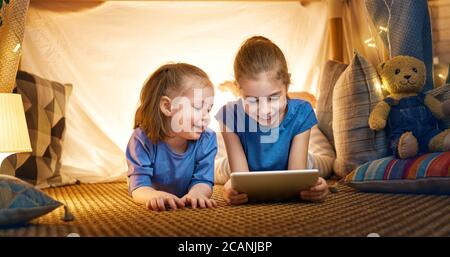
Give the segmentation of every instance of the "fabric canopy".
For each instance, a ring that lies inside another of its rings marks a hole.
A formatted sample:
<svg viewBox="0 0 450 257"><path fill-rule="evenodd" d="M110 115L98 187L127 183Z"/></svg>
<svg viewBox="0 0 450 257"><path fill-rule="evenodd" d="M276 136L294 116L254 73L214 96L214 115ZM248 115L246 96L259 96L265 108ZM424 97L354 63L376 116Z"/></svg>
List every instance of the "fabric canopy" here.
<svg viewBox="0 0 450 257"><path fill-rule="evenodd" d="M23 46L21 69L52 80L73 84L73 91L68 103L67 126L62 162L63 166L62 175L85 182L103 182L123 177L127 169L124 152L131 133L134 113L137 106L140 90L147 76L159 66L168 62L187 62L198 66L207 72L216 86L227 80L233 80L233 58L243 40L253 35L263 35L273 40L285 52L292 75L291 91L308 91L315 94L322 64L326 59L325 47L327 42L326 33L327 16L325 3L319 2L303 6L296 2L137 2L133 1L87 2L34 1L30 4ZM231 97L216 89L216 99L213 113ZM212 128L217 128L217 124L212 124Z"/></svg>

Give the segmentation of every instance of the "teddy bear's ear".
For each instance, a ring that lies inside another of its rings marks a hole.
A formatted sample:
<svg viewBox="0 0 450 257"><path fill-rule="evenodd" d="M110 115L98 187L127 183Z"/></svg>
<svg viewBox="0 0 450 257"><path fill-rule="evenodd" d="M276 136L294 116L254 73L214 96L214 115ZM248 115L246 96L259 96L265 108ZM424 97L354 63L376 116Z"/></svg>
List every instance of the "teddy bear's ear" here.
<svg viewBox="0 0 450 257"><path fill-rule="evenodd" d="M382 70L383 72L384 67L386 64L386 62L381 62L383 63L378 64L377 70L379 75L380 73L381 75Z"/></svg>

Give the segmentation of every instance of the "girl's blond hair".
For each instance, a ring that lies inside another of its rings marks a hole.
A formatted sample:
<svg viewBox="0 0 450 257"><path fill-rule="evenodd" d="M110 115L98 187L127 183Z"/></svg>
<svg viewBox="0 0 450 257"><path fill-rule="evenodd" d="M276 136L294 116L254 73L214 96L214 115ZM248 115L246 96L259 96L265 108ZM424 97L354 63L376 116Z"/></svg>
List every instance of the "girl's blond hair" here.
<svg viewBox="0 0 450 257"><path fill-rule="evenodd" d="M145 82L140 95L140 104L135 115L134 129L141 128L147 135L150 140L154 143L167 137L170 131L166 126L166 118L160 109L160 101L163 96L167 96L171 92L182 92L185 80L190 78L199 79L204 86L213 87L213 86L207 74L201 69L193 65L182 63L177 63L175 64L166 64L157 69Z"/></svg>
<svg viewBox="0 0 450 257"><path fill-rule="evenodd" d="M260 36L253 36L245 41L241 46L235 58L234 65L234 70L235 78L239 85L239 80L243 78L254 78L262 72L275 72L275 79L280 80L288 87L290 83L290 75L288 72L287 63L285 57L280 48L267 38Z"/></svg>

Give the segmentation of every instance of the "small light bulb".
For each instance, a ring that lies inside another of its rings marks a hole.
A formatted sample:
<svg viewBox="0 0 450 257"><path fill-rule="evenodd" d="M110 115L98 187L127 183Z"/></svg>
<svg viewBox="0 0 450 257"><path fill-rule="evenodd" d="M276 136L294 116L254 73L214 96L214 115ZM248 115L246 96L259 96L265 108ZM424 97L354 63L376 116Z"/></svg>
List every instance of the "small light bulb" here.
<svg viewBox="0 0 450 257"><path fill-rule="evenodd" d="M374 43L368 43L367 45L372 48L376 48L376 44Z"/></svg>
<svg viewBox="0 0 450 257"><path fill-rule="evenodd" d="M388 28L387 27L379 26L380 31L385 32L389 31L388 30Z"/></svg>
<svg viewBox="0 0 450 257"><path fill-rule="evenodd" d="M14 54L15 53L19 50L21 46L20 43L18 43L13 50Z"/></svg>
<svg viewBox="0 0 450 257"><path fill-rule="evenodd" d="M377 81L375 83L376 88L382 90L383 88L383 84Z"/></svg>
<svg viewBox="0 0 450 257"><path fill-rule="evenodd" d="M438 74L438 77L442 79L445 79L445 76L442 74Z"/></svg>
<svg viewBox="0 0 450 257"><path fill-rule="evenodd" d="M366 39L364 42L364 43L369 44L371 41L372 43L372 38L368 38L370 39Z"/></svg>

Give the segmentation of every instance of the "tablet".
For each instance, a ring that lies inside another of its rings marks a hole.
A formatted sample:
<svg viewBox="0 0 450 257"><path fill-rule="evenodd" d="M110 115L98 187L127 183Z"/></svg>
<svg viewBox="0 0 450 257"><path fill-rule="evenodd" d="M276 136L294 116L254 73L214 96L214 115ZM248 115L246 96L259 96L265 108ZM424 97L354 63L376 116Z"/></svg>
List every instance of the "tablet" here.
<svg viewBox="0 0 450 257"><path fill-rule="evenodd" d="M319 176L319 173L317 169L310 169L308 170L293 170L271 171L234 172L231 175L231 185L236 191L247 194L249 201L274 201L298 199L300 191L308 189L316 184Z"/></svg>

